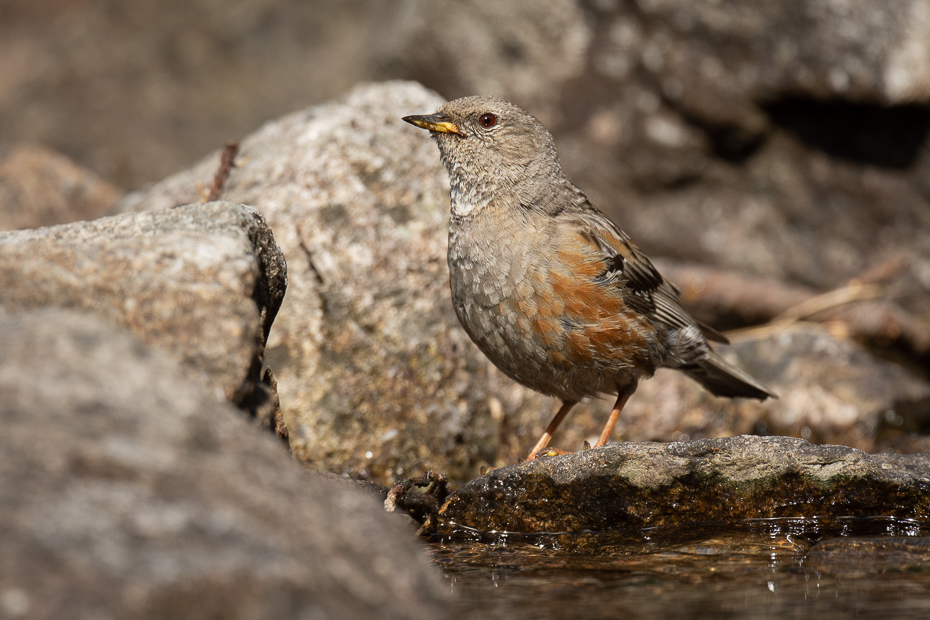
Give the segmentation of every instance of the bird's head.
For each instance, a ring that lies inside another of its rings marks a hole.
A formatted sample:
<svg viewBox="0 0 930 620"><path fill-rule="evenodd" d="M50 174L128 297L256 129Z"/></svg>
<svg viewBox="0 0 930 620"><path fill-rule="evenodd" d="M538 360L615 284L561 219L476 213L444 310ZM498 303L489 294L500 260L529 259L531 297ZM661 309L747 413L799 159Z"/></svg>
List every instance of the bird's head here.
<svg viewBox="0 0 930 620"><path fill-rule="evenodd" d="M437 143L454 189L473 190L492 185L497 193L516 189L535 178L562 179L562 173L552 136L536 118L520 107L503 100L487 97L466 97L445 103L434 114L405 116L402 120L429 131Z"/></svg>

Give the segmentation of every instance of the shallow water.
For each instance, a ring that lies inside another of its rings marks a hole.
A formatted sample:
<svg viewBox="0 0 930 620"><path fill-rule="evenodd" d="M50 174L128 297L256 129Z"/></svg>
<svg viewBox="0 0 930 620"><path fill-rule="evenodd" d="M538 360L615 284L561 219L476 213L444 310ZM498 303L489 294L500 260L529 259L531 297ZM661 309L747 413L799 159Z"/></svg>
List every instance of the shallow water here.
<svg viewBox="0 0 930 620"><path fill-rule="evenodd" d="M559 618L818 618L930 618L930 524L901 519L877 517L873 518L796 519L792 518L751 520L735 523L648 529L625 533L507 534L482 535L462 530L453 538L431 543L433 560L443 567L451 590L456 594L464 618L496 618L545 620Z"/></svg>

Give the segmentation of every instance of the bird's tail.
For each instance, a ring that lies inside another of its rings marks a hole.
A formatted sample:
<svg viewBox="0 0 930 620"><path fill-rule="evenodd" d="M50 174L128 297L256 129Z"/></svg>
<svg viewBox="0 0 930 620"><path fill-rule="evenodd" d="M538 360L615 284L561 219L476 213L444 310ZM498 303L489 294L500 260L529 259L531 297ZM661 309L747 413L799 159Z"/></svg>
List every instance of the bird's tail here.
<svg viewBox="0 0 930 620"><path fill-rule="evenodd" d="M729 363L712 350L709 356L699 364L680 369L716 396L753 398L763 400L769 397L778 398L774 392L744 371Z"/></svg>

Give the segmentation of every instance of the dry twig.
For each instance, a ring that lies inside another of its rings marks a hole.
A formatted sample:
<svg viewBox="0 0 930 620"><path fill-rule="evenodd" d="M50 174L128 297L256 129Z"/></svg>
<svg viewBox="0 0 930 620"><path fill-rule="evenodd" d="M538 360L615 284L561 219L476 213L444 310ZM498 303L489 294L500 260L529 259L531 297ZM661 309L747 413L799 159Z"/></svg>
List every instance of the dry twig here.
<svg viewBox="0 0 930 620"><path fill-rule="evenodd" d="M713 323L722 318L736 318L743 323L757 325L732 331L726 335L736 338L775 333L801 321L824 323L843 335L856 337L881 346L899 344L921 358L930 354L930 324L904 309L890 297L889 283L906 268L907 262L901 257L881 263L834 290L821 293L807 287L789 284L768 278L753 277L739 273L666 261L656 261L664 275L681 286L684 303L702 320Z"/></svg>
<svg viewBox="0 0 930 620"><path fill-rule="evenodd" d="M239 142L231 141L226 144L221 154L221 160L220 165L214 177L213 183L209 192L206 196L201 198L201 202L211 202L219 199L221 195L226 182L234 165L234 160L239 148Z"/></svg>

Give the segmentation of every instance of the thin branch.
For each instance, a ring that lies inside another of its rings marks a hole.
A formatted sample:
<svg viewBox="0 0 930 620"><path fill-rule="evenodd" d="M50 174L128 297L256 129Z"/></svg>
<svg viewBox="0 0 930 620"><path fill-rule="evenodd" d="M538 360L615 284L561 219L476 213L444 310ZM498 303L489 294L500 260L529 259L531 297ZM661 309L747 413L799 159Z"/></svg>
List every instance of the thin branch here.
<svg viewBox="0 0 930 620"><path fill-rule="evenodd" d="M201 202L211 202L219 199L221 195L226 182L234 165L234 160L239 148L239 143L233 141L226 144L221 154L221 158L220 165L214 177L213 183L209 192L206 197L202 198Z"/></svg>
<svg viewBox="0 0 930 620"><path fill-rule="evenodd" d="M890 291L894 287L889 283L900 275L907 265L907 261L900 257L883 262L866 271L839 288L822 293L804 286L789 284L769 278L753 277L745 274L657 259L656 264L666 277L680 286L684 303L698 318L712 324L720 318L734 318L755 326L727 332L732 339L777 332L800 321L826 323L851 336L882 346L895 345L902 346L920 357L930 355L930 322L920 316L908 311L895 301Z"/></svg>

